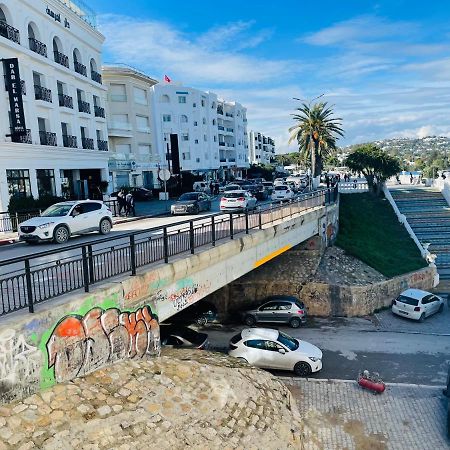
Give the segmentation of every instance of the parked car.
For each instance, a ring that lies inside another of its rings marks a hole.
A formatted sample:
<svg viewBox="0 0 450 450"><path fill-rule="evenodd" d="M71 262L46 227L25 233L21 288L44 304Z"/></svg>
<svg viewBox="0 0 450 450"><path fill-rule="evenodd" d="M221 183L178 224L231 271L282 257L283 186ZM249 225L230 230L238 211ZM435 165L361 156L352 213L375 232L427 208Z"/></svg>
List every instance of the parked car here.
<svg viewBox="0 0 450 450"><path fill-rule="evenodd" d="M173 348L188 348L207 349L209 345L208 339L208 335L205 333L198 332L190 328L181 325L160 323L160 333L161 345Z"/></svg>
<svg viewBox="0 0 450 450"><path fill-rule="evenodd" d="M248 190L257 200L262 201L267 200L268 196L268 192L265 188L261 183L252 183L254 184L244 185L242 187L243 190Z"/></svg>
<svg viewBox="0 0 450 450"><path fill-rule="evenodd" d="M171 205L171 215L184 214L197 214L201 211L211 211L211 201L209 197L205 193L199 192L191 192L182 194L175 203Z"/></svg>
<svg viewBox="0 0 450 450"><path fill-rule="evenodd" d="M171 317L170 321L173 323L179 323L186 324L195 323L198 325L205 325L216 320L217 318L217 311L213 304L203 301L198 301L190 306Z"/></svg>
<svg viewBox="0 0 450 450"><path fill-rule="evenodd" d="M193 191L198 192L210 193L210 190L209 183L208 183L204 181L198 181L193 183Z"/></svg>
<svg viewBox="0 0 450 450"><path fill-rule="evenodd" d="M322 353L319 348L305 341L294 338L277 330L261 328L248 328L231 338L229 345L229 355L244 360L250 364L260 368L273 369L279 369L292 371L299 376L307 376L322 369Z"/></svg>
<svg viewBox="0 0 450 450"><path fill-rule="evenodd" d="M241 313L241 316L245 324L252 327L258 323L284 323L288 324L293 328L298 328L302 324L306 322L307 313L307 309L303 302L297 298L292 296L285 296L284 295L267 297L261 306L254 307Z"/></svg>
<svg viewBox="0 0 450 450"><path fill-rule="evenodd" d="M272 195L274 187L273 183L269 181L265 181L262 183L264 187L265 187L267 191L269 196Z"/></svg>
<svg viewBox="0 0 450 450"><path fill-rule="evenodd" d="M288 186L284 184L285 185L275 185L274 188L273 192L271 196L272 201L288 201L294 198L294 193L292 189Z"/></svg>
<svg viewBox="0 0 450 450"><path fill-rule="evenodd" d="M242 210L247 211L256 208L257 199L252 196L248 191L241 190L229 191L224 193L220 201L220 211L227 211Z"/></svg>
<svg viewBox="0 0 450 450"><path fill-rule="evenodd" d="M226 192L238 190L242 190L241 185L235 184L229 184L224 187L223 192Z"/></svg>
<svg viewBox="0 0 450 450"><path fill-rule="evenodd" d="M152 191L143 187L134 187L128 190L133 196L136 202L137 201L144 201L151 200L153 197ZM117 197L119 191L117 191L110 194L110 197Z"/></svg>
<svg viewBox="0 0 450 450"><path fill-rule="evenodd" d="M285 178L276 178L273 183L274 186L280 185L284 185L285 183Z"/></svg>
<svg viewBox="0 0 450 450"><path fill-rule="evenodd" d="M18 230L19 240L31 243L41 241L53 241L60 244L67 242L72 235L97 231L105 235L111 231L113 223L111 210L100 201L90 200L83 201L70 201L58 203L51 206L44 211L41 216L32 218L21 223Z"/></svg>
<svg viewBox="0 0 450 450"><path fill-rule="evenodd" d="M444 308L444 300L435 294L417 289L408 289L400 294L392 303L392 313L404 317L423 322L427 316L428 317L438 312L441 313Z"/></svg>

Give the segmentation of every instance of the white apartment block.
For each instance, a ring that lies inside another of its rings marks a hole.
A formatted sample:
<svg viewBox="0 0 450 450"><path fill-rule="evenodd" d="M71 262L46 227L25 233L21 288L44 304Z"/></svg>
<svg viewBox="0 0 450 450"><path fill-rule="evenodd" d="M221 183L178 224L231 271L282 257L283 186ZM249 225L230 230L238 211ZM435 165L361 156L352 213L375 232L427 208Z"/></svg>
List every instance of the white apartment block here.
<svg viewBox="0 0 450 450"><path fill-rule="evenodd" d="M0 96L1 119L0 124L0 211L6 211L10 196L31 196L56 195L74 198L93 198L99 195L99 182L108 180L108 161L109 157L105 114L106 90L100 75L101 59L101 49L104 38L95 28L94 17L74 0L0 0L0 59L18 58L20 80L7 81ZM18 106L12 112L8 89L22 94L26 134L11 134L10 127L15 124L11 113L16 114ZM0 64L0 73L6 76L10 65Z"/></svg>
<svg viewBox="0 0 450 450"><path fill-rule="evenodd" d="M178 85L174 83L153 85L151 100L151 117L153 125L155 147L160 156L162 165L167 166L171 159L168 155L172 155L176 151L172 147L173 142L178 142L180 170L205 175L211 178L227 179L242 176L242 169L248 167L246 144L246 109L237 103L230 103L219 100L216 94Z"/></svg>
<svg viewBox="0 0 450 450"><path fill-rule="evenodd" d="M248 135L248 149L249 159L251 164L270 164L273 159L275 155L275 143L273 139L262 134L254 131L250 131Z"/></svg>
<svg viewBox="0 0 450 450"><path fill-rule="evenodd" d="M110 181L111 179L110 191L116 190L124 186L141 186L151 189L159 186L157 169L160 163L159 153L154 150L150 112L150 97L151 89L158 81L130 67L122 66L107 66L102 69L103 82L108 87L108 101L107 105L108 119L108 135L110 155L109 165Z"/></svg>

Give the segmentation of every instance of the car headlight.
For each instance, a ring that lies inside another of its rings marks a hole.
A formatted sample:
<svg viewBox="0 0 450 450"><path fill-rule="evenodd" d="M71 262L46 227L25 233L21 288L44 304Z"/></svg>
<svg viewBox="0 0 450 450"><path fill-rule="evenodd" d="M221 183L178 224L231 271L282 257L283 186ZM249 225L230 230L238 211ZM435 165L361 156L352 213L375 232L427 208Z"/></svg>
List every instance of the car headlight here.
<svg viewBox="0 0 450 450"><path fill-rule="evenodd" d="M317 357L309 357L310 360L314 362L320 361L321 358Z"/></svg>
<svg viewBox="0 0 450 450"><path fill-rule="evenodd" d="M55 223L53 222L49 222L47 223L46 223L39 225L38 226L39 229L44 229L49 227Z"/></svg>

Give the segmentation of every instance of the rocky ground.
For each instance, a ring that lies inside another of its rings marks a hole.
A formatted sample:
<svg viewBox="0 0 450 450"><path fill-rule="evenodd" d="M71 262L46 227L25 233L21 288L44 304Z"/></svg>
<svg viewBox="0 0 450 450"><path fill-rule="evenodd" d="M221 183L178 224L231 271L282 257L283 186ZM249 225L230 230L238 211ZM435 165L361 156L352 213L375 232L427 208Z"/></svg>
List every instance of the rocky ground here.
<svg viewBox="0 0 450 450"><path fill-rule="evenodd" d="M0 450L9 449L26 450L36 448L48 450L95 449L196 449L302 449L302 434L297 407L288 389L271 374L245 365L225 356L208 352L169 350L161 358L117 363L69 383L60 384L24 400L0 407Z"/></svg>

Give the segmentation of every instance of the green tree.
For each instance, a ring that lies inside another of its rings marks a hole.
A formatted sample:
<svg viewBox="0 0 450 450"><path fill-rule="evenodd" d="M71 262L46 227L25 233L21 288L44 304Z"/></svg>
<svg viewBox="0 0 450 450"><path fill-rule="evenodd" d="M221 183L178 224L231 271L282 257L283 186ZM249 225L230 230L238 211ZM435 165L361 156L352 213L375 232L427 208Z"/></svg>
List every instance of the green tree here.
<svg viewBox="0 0 450 450"><path fill-rule="evenodd" d="M324 159L332 152L336 149L336 140L344 135L343 129L341 127L342 119L334 117L334 113L333 108L326 103L320 102L311 106L304 103L297 109L297 113L293 114L293 118L296 123L288 130L291 134L289 142L297 141L302 159L311 161L311 169L313 178L317 177L321 173Z"/></svg>
<svg viewBox="0 0 450 450"><path fill-rule="evenodd" d="M402 168L398 159L391 156L385 151L372 144L367 144L359 147L349 154L345 162L346 166L352 171L362 173L366 179L371 192L375 192L375 180L376 182L376 191L379 196L382 184L389 178L399 173Z"/></svg>

